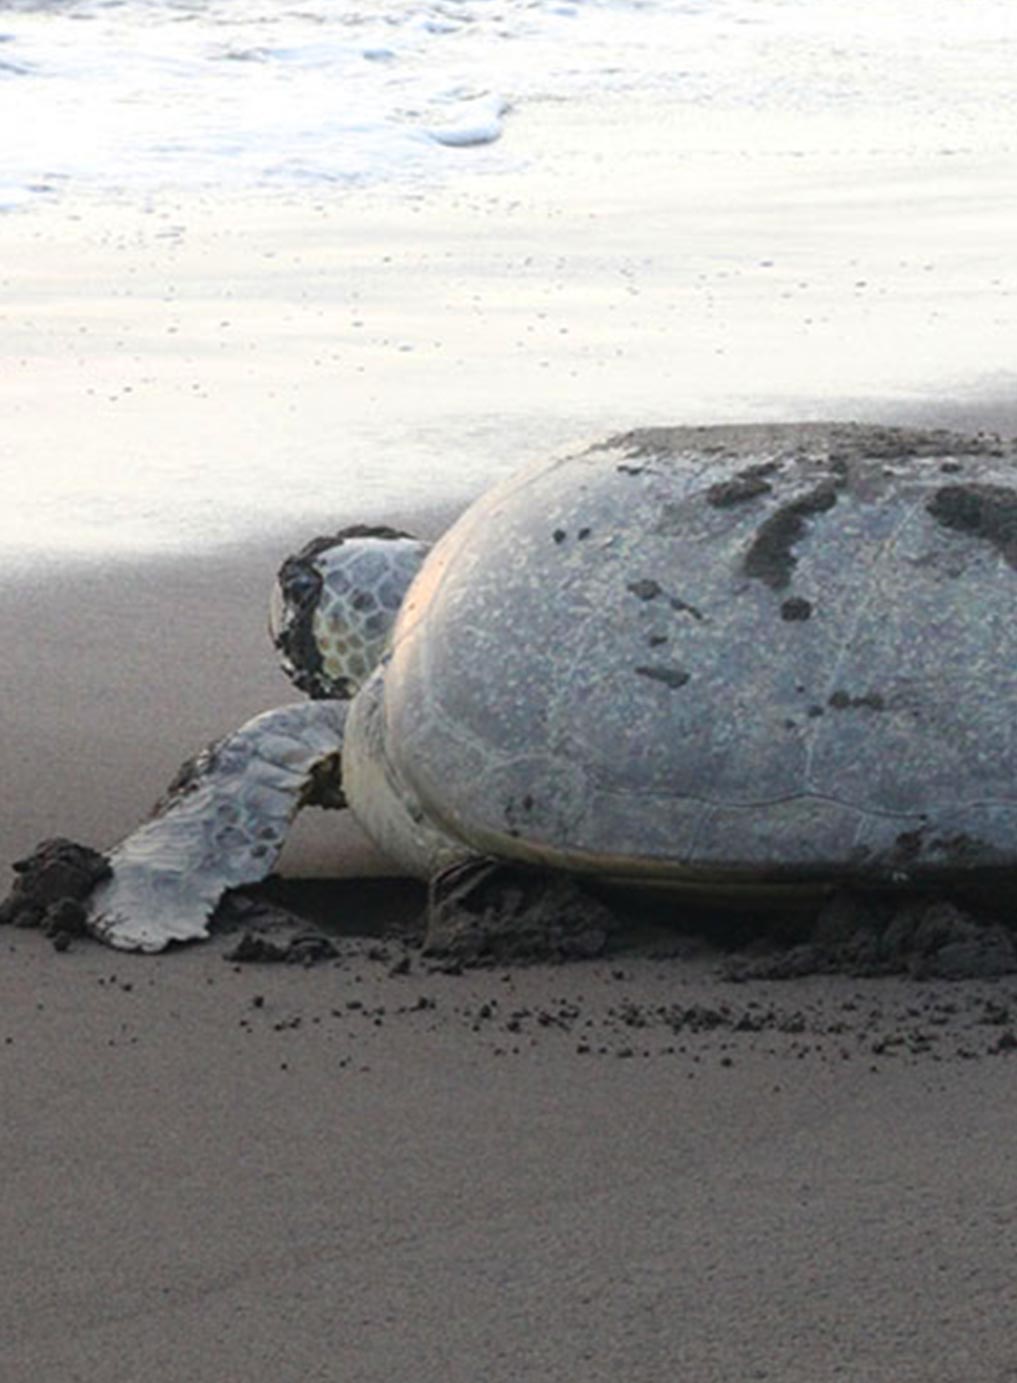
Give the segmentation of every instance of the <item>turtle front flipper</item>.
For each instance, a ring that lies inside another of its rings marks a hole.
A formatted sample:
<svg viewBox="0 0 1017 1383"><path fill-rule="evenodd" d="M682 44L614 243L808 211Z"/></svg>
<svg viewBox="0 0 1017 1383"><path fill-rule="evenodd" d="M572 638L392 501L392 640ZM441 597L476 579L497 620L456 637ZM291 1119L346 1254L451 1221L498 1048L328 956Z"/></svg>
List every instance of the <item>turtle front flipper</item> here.
<svg viewBox="0 0 1017 1383"><path fill-rule="evenodd" d="M171 943L206 938L211 917L226 891L264 879L275 863L294 815L305 804L342 807L341 755L347 703L336 700L291 704L259 715L184 764L149 820L109 852L110 876L98 884L87 903L87 928L98 938L120 949L158 952Z"/></svg>

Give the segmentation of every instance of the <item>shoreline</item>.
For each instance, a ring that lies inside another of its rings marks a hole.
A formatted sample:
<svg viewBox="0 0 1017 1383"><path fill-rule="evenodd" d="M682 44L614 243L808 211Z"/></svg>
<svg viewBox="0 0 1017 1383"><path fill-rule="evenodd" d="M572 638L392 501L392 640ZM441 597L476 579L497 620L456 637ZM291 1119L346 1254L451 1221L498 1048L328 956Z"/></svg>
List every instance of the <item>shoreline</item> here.
<svg viewBox="0 0 1017 1383"><path fill-rule="evenodd" d="M1011 355L1017 280L1007 266L1017 224L1007 155L996 148L954 155L928 145L857 148L712 146L690 145L667 104L648 99L555 109L531 104L512 117L512 165L496 176L464 157L449 183L261 195L154 193L108 202L84 195L0 218L0 257L6 268L4 451L20 480L0 518L0 556L192 546L209 550L285 527L301 532L331 498L361 519L465 500L528 459L641 425L829 418L956 422L964 412L1016 422Z"/></svg>

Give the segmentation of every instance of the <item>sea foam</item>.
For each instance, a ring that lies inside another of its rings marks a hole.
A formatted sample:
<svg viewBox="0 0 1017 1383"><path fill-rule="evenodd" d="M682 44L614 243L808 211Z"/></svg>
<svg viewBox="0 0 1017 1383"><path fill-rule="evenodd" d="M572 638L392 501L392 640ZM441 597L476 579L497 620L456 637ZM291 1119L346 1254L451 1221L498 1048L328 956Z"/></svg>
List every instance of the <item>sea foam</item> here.
<svg viewBox="0 0 1017 1383"><path fill-rule="evenodd" d="M455 176L443 148L507 167L513 156L506 123L528 102L565 102L623 92L664 94L687 116L668 131L679 152L740 140L752 144L768 127L783 142L960 139L1008 138L1016 113L1017 26L1009 0L884 0L862 8L832 0L333 0L30 0L0 7L0 127L5 133L0 205L81 183L111 189L161 185L208 187L410 181Z"/></svg>

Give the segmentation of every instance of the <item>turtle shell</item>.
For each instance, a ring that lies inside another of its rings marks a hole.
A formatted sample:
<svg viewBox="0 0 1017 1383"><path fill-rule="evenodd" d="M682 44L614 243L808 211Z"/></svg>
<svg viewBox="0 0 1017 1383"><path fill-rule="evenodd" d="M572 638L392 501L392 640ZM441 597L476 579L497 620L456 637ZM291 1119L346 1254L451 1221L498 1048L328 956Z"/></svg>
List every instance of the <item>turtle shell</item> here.
<svg viewBox="0 0 1017 1383"><path fill-rule="evenodd" d="M865 876L897 881L965 869L1013 867L1017 856L1017 468L1014 446L996 438L845 423L639 430L528 470L493 489L469 509L433 550L404 601L384 679L383 734L391 766L426 816L474 850L626 878L732 883Z"/></svg>

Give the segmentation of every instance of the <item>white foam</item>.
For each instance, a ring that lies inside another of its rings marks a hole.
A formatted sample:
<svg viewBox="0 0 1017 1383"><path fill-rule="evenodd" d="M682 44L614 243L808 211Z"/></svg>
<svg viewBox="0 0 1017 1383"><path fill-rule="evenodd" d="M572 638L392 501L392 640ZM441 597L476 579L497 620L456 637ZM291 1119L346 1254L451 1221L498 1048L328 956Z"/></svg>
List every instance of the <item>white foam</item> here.
<svg viewBox="0 0 1017 1383"><path fill-rule="evenodd" d="M883 0L875 7L823 0L492 0L306 0L207 0L182 7L169 0L79 0L57 6L20 6L3 12L0 128L19 133L4 146L5 181L26 188L59 180L112 186L201 185L418 179L454 174L440 148L493 144L503 132L504 104L592 99L618 91L661 92L689 117L669 131L678 151L715 147L717 138L758 143L760 119L781 139L805 147L831 137L853 148L873 138L901 147L949 139L964 147L1009 139L1017 112L1017 22L1008 0ZM464 112L460 92L499 94Z"/></svg>
<svg viewBox="0 0 1017 1383"><path fill-rule="evenodd" d="M492 143L501 137L503 126L503 117L510 105L504 98L496 96L485 96L466 101L449 124L429 128L427 132L434 141L450 147L466 147Z"/></svg>

